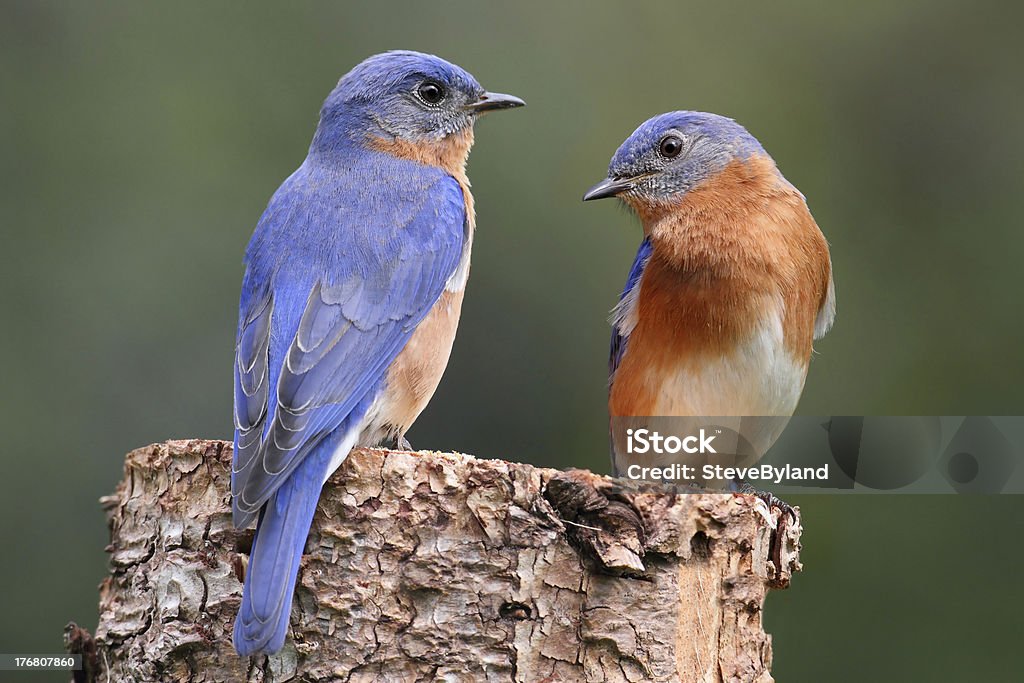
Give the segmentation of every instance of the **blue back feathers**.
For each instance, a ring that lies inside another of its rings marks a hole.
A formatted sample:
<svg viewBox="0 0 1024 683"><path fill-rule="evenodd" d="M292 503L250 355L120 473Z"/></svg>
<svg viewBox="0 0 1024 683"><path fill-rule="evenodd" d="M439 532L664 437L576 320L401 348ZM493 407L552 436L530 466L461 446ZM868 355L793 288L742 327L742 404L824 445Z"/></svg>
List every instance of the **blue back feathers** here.
<svg viewBox="0 0 1024 683"><path fill-rule="evenodd" d="M374 111L377 122L425 115L427 125L431 114L409 100L408 84L429 77L480 89L469 73L436 57L410 52L392 52L370 58L345 75L328 98L309 157L275 192L247 248L237 338L235 397L236 449L232 484L235 524L247 525L283 481L320 441L350 417L351 410L378 389L386 369L435 302L458 264L466 238L465 200L458 182L442 170L375 150L366 130L364 115ZM324 155L316 141L326 141L331 155Z"/></svg>
<svg viewBox="0 0 1024 683"><path fill-rule="evenodd" d="M236 372L236 458L233 482L235 523L246 525L311 448L348 417L350 410L378 385L387 368L440 295L461 257L464 240L464 200L458 183L444 172L377 152L354 155L344 172L307 162L276 192L249 245L240 309Z"/></svg>

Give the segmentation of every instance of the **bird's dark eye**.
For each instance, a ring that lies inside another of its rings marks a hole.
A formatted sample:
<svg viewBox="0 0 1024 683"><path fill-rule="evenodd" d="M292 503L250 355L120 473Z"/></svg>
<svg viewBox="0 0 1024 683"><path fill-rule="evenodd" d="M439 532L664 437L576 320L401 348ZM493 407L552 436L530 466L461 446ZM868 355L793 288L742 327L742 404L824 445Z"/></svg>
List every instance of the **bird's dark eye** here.
<svg viewBox="0 0 1024 683"><path fill-rule="evenodd" d="M434 81L424 81L417 89L417 93L421 100L429 105L437 105L445 98L445 91L442 85Z"/></svg>
<svg viewBox="0 0 1024 683"><path fill-rule="evenodd" d="M677 157L681 152L683 148L683 143L682 139L674 135L668 135L662 139L659 145L659 151L662 156L669 159Z"/></svg>

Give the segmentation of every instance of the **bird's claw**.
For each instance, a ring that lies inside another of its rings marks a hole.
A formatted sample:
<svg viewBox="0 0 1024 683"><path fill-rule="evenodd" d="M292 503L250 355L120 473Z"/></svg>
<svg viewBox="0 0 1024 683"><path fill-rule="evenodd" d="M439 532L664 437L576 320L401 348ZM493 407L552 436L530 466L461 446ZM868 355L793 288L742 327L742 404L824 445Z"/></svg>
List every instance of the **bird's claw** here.
<svg viewBox="0 0 1024 683"><path fill-rule="evenodd" d="M396 435L393 439L390 445L393 450L406 451L413 451L415 450L404 435Z"/></svg>
<svg viewBox="0 0 1024 683"><path fill-rule="evenodd" d="M760 490L748 483L744 482L739 485L738 490L741 493L755 496L767 509L760 511L763 517L767 511L766 520L772 528L776 528L776 523L771 511L772 508L778 508L784 515L788 515L792 522L796 522L797 518L796 508L769 492Z"/></svg>

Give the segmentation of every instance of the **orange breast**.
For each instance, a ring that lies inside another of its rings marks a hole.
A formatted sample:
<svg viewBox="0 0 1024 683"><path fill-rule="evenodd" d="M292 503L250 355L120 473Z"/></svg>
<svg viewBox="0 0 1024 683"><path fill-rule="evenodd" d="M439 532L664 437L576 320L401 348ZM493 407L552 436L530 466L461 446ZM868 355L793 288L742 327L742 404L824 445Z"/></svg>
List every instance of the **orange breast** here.
<svg viewBox="0 0 1024 683"><path fill-rule="evenodd" d="M656 251L648 263L640 284L641 289L637 301L637 322L629 338L627 349L616 372L610 395L611 415L656 415L670 406L686 415L686 408L699 408L696 396L688 395L686 387L671 388L673 377L688 372L697 372L703 364L716 361L730 354L753 336L763 306L751 292L728 280L710 281L672 267Z"/></svg>
<svg viewBox="0 0 1024 683"><path fill-rule="evenodd" d="M827 244L798 192L781 178L770 159L757 159L734 163L714 179L689 192L680 203L659 206L634 205L655 248L644 272L636 302L636 323L611 388L609 402L610 415L770 415L791 413L800 392L811 353L815 319L824 302L831 274Z"/></svg>
<svg viewBox="0 0 1024 683"><path fill-rule="evenodd" d="M416 329L409 341L389 368L384 394L381 399L383 421L404 433L413 423L426 406L436 389L447 366L458 326L463 298L463 292L445 292Z"/></svg>

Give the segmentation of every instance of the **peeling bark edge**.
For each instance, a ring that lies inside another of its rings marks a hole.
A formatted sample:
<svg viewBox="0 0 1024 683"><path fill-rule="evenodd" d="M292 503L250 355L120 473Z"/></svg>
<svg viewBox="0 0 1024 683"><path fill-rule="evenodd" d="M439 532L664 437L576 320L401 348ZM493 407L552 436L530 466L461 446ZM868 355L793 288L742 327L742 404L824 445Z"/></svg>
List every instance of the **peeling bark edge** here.
<svg viewBox="0 0 1024 683"><path fill-rule="evenodd" d="M771 681L771 640L762 627L761 614L768 589L787 586L799 563L800 522L773 510L774 531L755 497L741 494L677 493L657 486L631 486L581 470L563 472L451 453L356 450L324 488L302 562L286 647L273 657L239 658L231 647L231 631L252 530L233 530L230 517L230 442L193 440L156 444L130 452L116 493L103 499L111 532L111 573L100 586L100 618L95 637L71 623L66 631L67 650L84 655L87 665L74 682L90 681L527 681Z"/></svg>

